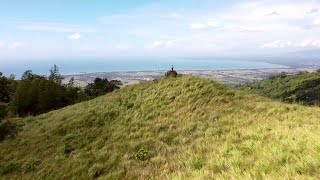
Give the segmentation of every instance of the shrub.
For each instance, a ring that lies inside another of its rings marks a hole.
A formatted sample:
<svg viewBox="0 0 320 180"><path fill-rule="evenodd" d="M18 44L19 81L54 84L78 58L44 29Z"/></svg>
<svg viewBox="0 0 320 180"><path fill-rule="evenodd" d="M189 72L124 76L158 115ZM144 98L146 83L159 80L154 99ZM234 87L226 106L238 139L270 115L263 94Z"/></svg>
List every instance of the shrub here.
<svg viewBox="0 0 320 180"><path fill-rule="evenodd" d="M206 163L204 158L194 157L192 160L192 164L193 168L198 170L202 169L202 168L205 164Z"/></svg>
<svg viewBox="0 0 320 180"><path fill-rule="evenodd" d="M9 174L15 172L19 172L21 171L21 167L22 167L20 163L18 162L10 162L1 166L0 167L0 174L5 175L5 174Z"/></svg>
<svg viewBox="0 0 320 180"><path fill-rule="evenodd" d="M70 134L66 135L63 139L64 145L64 153L67 157L73 150L74 152L74 149L72 145L72 142L75 136L76 135Z"/></svg>
<svg viewBox="0 0 320 180"><path fill-rule="evenodd" d="M0 102L0 123L2 119L6 116L7 112L6 113L7 104L3 103Z"/></svg>
<svg viewBox="0 0 320 180"><path fill-rule="evenodd" d="M119 89L122 84L120 81L114 80L109 81L108 79L96 78L93 83L90 83L86 86L84 91L87 96L93 97L97 97L111 92L117 89Z"/></svg>
<svg viewBox="0 0 320 180"><path fill-rule="evenodd" d="M11 121L6 121L1 123L0 124L0 141L4 140L6 137L12 135L10 136L14 136L17 132L18 129L16 124L9 122Z"/></svg>
<svg viewBox="0 0 320 180"><path fill-rule="evenodd" d="M149 155L149 154L148 150L147 150L143 148L142 148L137 152L135 153L135 157L140 160L144 161L150 158Z"/></svg>
<svg viewBox="0 0 320 180"><path fill-rule="evenodd" d="M37 166L39 166L41 162L42 161L38 159L34 159L30 161L25 164L24 167L25 172L32 172L36 170Z"/></svg>

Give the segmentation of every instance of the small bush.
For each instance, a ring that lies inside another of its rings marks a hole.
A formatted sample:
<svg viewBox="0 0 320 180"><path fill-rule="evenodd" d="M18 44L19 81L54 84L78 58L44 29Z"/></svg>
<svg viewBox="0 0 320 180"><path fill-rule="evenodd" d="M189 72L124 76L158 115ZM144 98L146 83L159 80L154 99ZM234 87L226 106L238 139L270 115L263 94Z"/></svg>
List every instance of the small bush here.
<svg viewBox="0 0 320 180"><path fill-rule="evenodd" d="M69 144L65 144L64 149L64 153L67 157L73 150L74 152L74 148Z"/></svg>
<svg viewBox="0 0 320 180"><path fill-rule="evenodd" d="M21 170L21 164L18 162L11 162L9 163L8 163L2 166L0 166L0 174L4 175L16 172L20 172Z"/></svg>
<svg viewBox="0 0 320 180"><path fill-rule="evenodd" d="M5 121L5 122L0 123L0 142L6 138L8 136L14 136L17 132L18 130L17 125L9 121Z"/></svg>
<svg viewBox="0 0 320 180"><path fill-rule="evenodd" d="M135 153L135 157L140 160L143 161L144 161L150 158L149 155L149 154L148 150L147 150L143 148L142 148L137 152Z"/></svg>
<svg viewBox="0 0 320 180"><path fill-rule="evenodd" d="M130 109L134 107L134 103L128 103L127 106L128 109Z"/></svg>
<svg viewBox="0 0 320 180"><path fill-rule="evenodd" d="M7 115L7 110L6 112L7 106L8 105L0 102L0 123L2 119Z"/></svg>
<svg viewBox="0 0 320 180"><path fill-rule="evenodd" d="M74 152L74 149L72 145L72 142L75 136L76 135L70 134L66 135L63 139L64 145L64 153L67 157L73 150Z"/></svg>
<svg viewBox="0 0 320 180"><path fill-rule="evenodd" d="M28 162L24 165L24 168L25 172L32 172L36 170L37 166L39 166L41 162L41 160L37 159L33 159L35 160L32 160Z"/></svg>
<svg viewBox="0 0 320 180"><path fill-rule="evenodd" d="M119 112L117 111L111 110L113 111L109 111L105 113L104 117L106 121L112 121L116 119L117 119L118 115L119 117Z"/></svg>
<svg viewBox="0 0 320 180"><path fill-rule="evenodd" d="M203 167L206 163L204 158L194 157L192 160L192 164L193 168L199 170L203 168Z"/></svg>

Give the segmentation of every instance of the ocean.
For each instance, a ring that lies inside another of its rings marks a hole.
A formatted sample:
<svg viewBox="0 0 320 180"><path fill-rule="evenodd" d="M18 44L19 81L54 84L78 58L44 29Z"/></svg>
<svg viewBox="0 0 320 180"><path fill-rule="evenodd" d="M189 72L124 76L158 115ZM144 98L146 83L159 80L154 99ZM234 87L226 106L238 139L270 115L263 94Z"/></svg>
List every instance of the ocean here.
<svg viewBox="0 0 320 180"><path fill-rule="evenodd" d="M35 74L47 75L49 74L49 70L55 63L59 68L61 74L66 75L86 73L99 72L108 72L131 71L149 71L166 70L170 70L172 64L176 70L222 70L245 69L256 69L279 68L284 68L285 66L274 64L267 63L263 62L245 61L223 60L204 60L166 59L148 59L142 60L138 59L126 60L99 60L67 60L27 61L20 61L0 62L0 72L2 72L7 76L11 74L16 75L16 78L20 78L23 72L27 70L32 70Z"/></svg>

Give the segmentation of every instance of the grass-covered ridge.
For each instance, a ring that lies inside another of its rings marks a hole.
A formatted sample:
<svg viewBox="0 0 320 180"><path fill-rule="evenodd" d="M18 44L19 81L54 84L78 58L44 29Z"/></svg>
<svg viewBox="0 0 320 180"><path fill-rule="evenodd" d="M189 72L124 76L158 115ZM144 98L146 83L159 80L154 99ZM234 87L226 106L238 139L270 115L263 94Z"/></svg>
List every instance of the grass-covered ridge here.
<svg viewBox="0 0 320 180"><path fill-rule="evenodd" d="M0 174L3 179L68 179L72 178L79 179L97 178L106 179L178 179L197 178L201 179L222 178L226 179L253 178L320 178L320 109L315 107L307 107L285 104L229 88L207 79L183 76L184 77L171 78L130 86L116 91L108 95L36 117L10 120L20 125L21 130L16 136L0 142Z"/></svg>
<svg viewBox="0 0 320 180"><path fill-rule="evenodd" d="M283 101L293 103L291 102L300 103L306 105L320 105L320 70L312 73L306 72L301 72L297 74L292 75L288 75L284 73L269 78L258 82L242 86L241 88L247 90L251 92L257 93L271 98L279 99Z"/></svg>

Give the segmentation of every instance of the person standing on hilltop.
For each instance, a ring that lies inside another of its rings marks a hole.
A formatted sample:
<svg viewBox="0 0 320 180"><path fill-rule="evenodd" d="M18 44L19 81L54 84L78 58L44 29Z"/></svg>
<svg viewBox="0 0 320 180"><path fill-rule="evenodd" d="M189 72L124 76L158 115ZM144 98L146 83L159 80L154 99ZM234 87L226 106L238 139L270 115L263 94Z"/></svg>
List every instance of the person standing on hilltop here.
<svg viewBox="0 0 320 180"><path fill-rule="evenodd" d="M165 76L168 77L177 77L178 75L178 73L174 70L174 66L172 64L171 70L165 73Z"/></svg>

